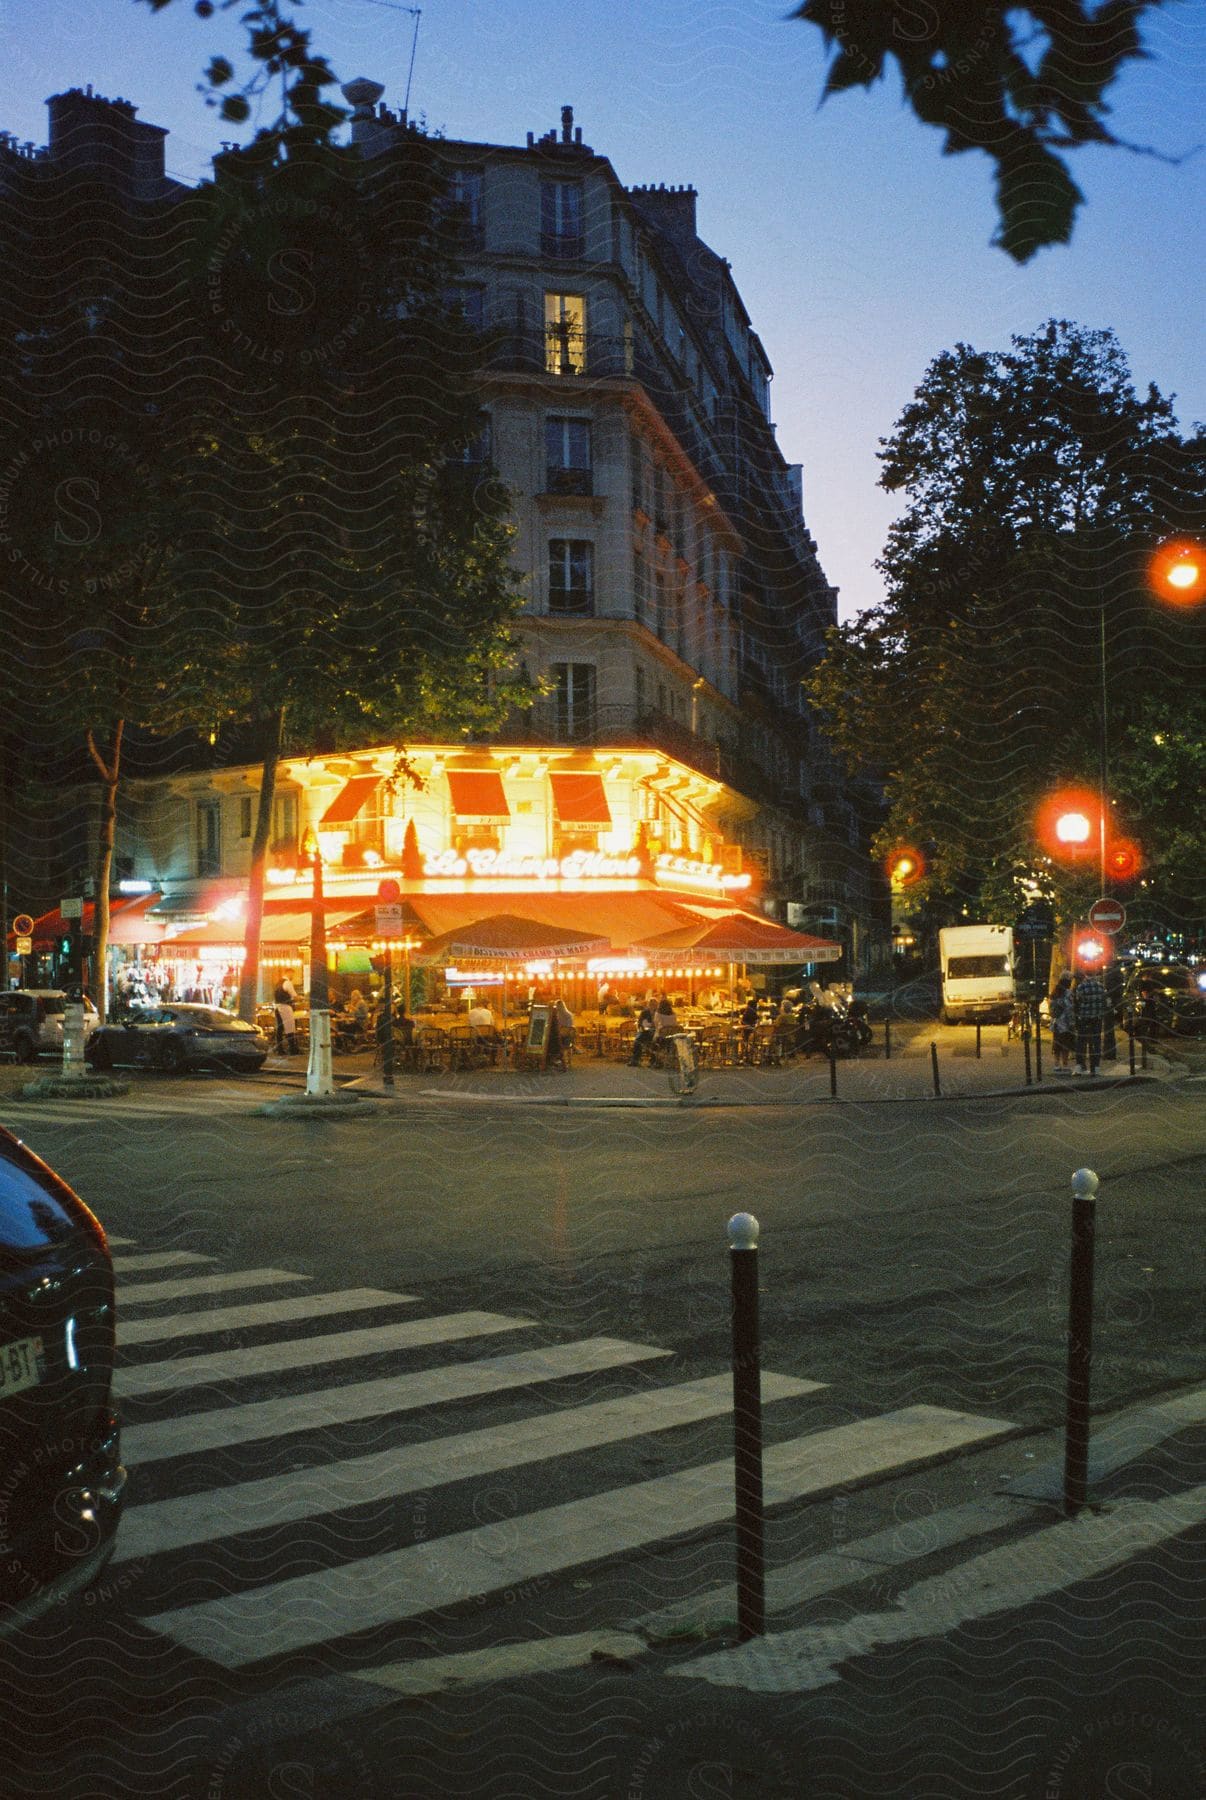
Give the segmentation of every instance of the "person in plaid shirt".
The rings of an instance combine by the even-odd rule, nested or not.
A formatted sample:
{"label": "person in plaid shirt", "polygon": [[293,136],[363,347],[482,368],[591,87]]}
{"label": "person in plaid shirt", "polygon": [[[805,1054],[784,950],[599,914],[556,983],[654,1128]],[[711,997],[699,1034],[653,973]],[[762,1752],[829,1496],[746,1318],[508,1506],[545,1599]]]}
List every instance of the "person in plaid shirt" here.
{"label": "person in plaid shirt", "polygon": [[1105,986],[1095,974],[1091,972],[1080,977],[1075,989],[1074,999],[1077,1041],[1077,1073],[1097,1076],[1100,1057],[1103,1023],[1109,1004]]}

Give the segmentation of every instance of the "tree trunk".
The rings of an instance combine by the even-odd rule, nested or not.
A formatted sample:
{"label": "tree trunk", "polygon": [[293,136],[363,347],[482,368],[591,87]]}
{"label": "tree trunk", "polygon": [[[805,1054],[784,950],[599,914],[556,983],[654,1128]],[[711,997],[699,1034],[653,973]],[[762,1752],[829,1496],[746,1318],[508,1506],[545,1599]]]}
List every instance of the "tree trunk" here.
{"label": "tree trunk", "polygon": [[264,722],[264,746],[258,811],[252,844],[244,944],[244,957],[239,982],[238,1017],[244,1021],[254,1023],[258,990],[266,858],[270,839],[274,800],[276,771],[283,740],[284,709],[280,708]]}
{"label": "tree trunk", "polygon": [[104,785],[104,791],[98,833],[95,875],[92,969],[93,996],[101,1023],[106,1021],[108,995],[107,958],[109,923],[109,896],[115,828],[116,805],[124,724],[120,718],[114,725],[112,743],[107,758],[101,755],[91,729],[87,734],[87,747]]}

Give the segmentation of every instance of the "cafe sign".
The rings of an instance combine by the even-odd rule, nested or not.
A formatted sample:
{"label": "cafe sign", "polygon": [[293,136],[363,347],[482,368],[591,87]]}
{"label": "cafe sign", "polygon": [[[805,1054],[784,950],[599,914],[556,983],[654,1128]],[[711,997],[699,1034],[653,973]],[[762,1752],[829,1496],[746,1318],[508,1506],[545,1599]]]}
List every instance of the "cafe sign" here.
{"label": "cafe sign", "polygon": [[431,879],[501,879],[534,882],[562,880],[575,881],[597,881],[635,878],[641,873],[641,863],[636,856],[615,856],[596,851],[577,851],[560,858],[524,855],[484,848],[469,848],[462,852],[448,848],[424,859],[424,877]]}
{"label": "cafe sign", "polygon": [[752,878],[749,872],[728,871],[721,863],[700,861],[667,853],[658,856],[655,868],[656,878],[666,885],[687,885],[722,891],[749,888]]}

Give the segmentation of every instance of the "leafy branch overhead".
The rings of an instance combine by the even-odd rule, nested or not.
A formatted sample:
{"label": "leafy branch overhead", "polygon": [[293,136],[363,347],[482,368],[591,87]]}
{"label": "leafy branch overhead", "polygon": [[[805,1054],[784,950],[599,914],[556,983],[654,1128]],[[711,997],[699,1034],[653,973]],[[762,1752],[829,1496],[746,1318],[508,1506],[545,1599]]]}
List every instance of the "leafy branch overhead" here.
{"label": "leafy branch overhead", "polygon": [[1017,262],[1027,262],[1040,247],[1070,240],[1076,211],[1083,198],[1061,153],[1089,144],[1133,149],[1110,130],[1107,92],[1127,62],[1147,57],[1139,35],[1140,20],[1167,0],[1033,0],[1018,6],[1007,0],[804,0],[793,16],[820,28],[832,57],[824,97],[882,80],[890,60],[898,65],[906,101],[919,122],[945,131],[944,154],[981,150],[995,163],[999,228],[994,242]]}

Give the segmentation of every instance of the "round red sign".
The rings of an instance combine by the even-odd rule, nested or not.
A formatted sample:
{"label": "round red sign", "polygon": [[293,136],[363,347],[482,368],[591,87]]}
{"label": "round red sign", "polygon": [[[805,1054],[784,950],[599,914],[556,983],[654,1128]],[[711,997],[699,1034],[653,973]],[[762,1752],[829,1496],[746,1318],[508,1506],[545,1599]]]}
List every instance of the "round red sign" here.
{"label": "round red sign", "polygon": [[1122,903],[1108,898],[1100,898],[1089,909],[1088,919],[1091,925],[1097,929],[1113,935],[1120,930],[1126,919],[1126,909]]}
{"label": "round red sign", "polygon": [[388,878],[380,881],[377,892],[379,901],[383,903],[395,903],[401,900],[401,888],[399,883],[396,879]]}

